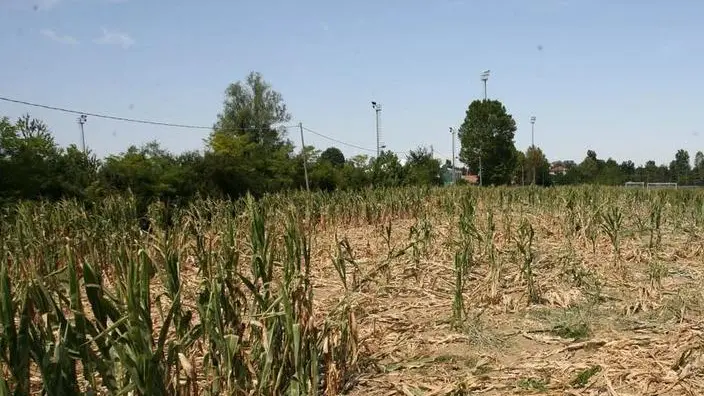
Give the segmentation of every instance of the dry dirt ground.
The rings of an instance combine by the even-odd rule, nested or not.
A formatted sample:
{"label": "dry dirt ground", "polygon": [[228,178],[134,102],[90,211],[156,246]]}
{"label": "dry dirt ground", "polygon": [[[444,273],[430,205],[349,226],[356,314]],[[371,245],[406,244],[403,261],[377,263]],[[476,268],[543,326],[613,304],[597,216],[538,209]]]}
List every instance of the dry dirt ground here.
{"label": "dry dirt ground", "polygon": [[[599,239],[595,251],[585,240],[574,240],[572,245],[549,225],[535,225],[533,273],[540,301],[529,304],[527,286],[514,245],[497,228],[494,272],[490,270],[489,257],[482,253],[470,274],[463,294],[466,318],[460,327],[451,325],[455,277],[453,270],[454,248],[448,245],[456,224],[433,224],[434,237],[426,253],[416,262],[408,252],[384,264],[390,246],[396,251],[407,242],[411,220],[393,221],[391,244],[386,244],[380,225],[326,231],[318,235],[314,246],[316,309],[321,311],[347,297],[356,307],[360,344],[359,370],[350,378],[348,395],[456,395],[473,394],[496,395],[525,394],[572,395],[704,395],[704,353],[702,314],[704,307],[702,238],[665,233],[662,246],[655,255],[648,251],[647,237],[633,235],[622,238],[621,258],[616,261],[608,238]],[[357,278],[358,289],[346,292],[331,262],[336,253],[335,236],[350,243],[353,264],[347,264],[348,278]]]}

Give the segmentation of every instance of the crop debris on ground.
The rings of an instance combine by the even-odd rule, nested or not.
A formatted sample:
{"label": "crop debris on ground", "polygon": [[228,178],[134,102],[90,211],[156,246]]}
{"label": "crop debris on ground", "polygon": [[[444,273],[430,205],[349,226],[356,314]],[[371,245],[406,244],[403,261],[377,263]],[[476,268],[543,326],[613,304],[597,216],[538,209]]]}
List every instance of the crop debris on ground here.
{"label": "crop debris on ground", "polygon": [[692,395],[704,393],[704,192],[675,190],[651,191],[601,187],[537,188],[409,188],[325,194],[291,193],[232,201],[201,200],[175,211],[155,203],[149,210],[151,230],[143,231],[135,220],[135,203],[129,199],[107,199],[89,210],[74,202],[22,203],[5,210],[0,225],[0,394],[67,394],[91,391],[101,395],[125,392],[142,395],[309,395],[495,395],[518,394],[573,395]]}

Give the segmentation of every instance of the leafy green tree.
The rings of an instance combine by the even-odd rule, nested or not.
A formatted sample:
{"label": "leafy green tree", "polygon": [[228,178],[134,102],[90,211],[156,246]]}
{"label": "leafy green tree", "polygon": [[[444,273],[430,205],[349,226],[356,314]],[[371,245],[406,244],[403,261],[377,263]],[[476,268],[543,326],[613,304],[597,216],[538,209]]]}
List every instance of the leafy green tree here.
{"label": "leafy green tree", "polygon": [[344,155],[338,148],[334,147],[329,147],[320,154],[320,159],[328,162],[333,166],[337,168],[341,168],[345,163],[345,159]]}
{"label": "leafy green tree", "polygon": [[430,151],[424,147],[420,147],[417,149],[409,152],[405,166],[405,176],[407,184],[416,185],[441,185],[440,168],[440,162],[438,159],[434,159]]}
{"label": "leafy green tree", "polygon": [[218,116],[214,128],[215,134],[223,134],[233,136],[248,136],[251,141],[268,147],[284,145],[283,132],[275,127],[290,120],[291,116],[288,112],[282,96],[279,92],[273,90],[270,84],[264,80],[262,74],[255,72],[251,72],[244,82],[237,82],[229,86],[226,91],[223,111]]}
{"label": "leafy green tree", "polygon": [[367,186],[370,184],[370,177],[367,169],[356,166],[349,160],[343,167],[340,172],[340,183],[339,185],[341,189],[357,190]]}
{"label": "leafy green tree", "polygon": [[525,185],[527,179],[526,170],[527,170],[526,163],[526,155],[522,151],[516,150],[515,154],[516,162],[515,169],[512,182],[514,184],[521,185]]}
{"label": "leafy green tree", "polygon": [[460,160],[475,172],[479,171],[481,161],[481,175],[483,185],[498,185],[510,183],[515,170],[516,161],[514,139],[516,128],[516,124],[512,116],[508,114],[504,105],[499,100],[475,100],[469,106],[463,123],[459,130],[459,138],[461,143]]}
{"label": "leafy green tree", "polygon": [[206,163],[206,170],[221,193],[231,197],[241,196],[247,192],[257,195],[294,187],[301,169],[292,155],[294,146],[285,137],[284,131],[276,128],[282,123],[289,121],[291,117],[287,110],[280,93],[273,90],[260,74],[254,72],[249,74],[245,82],[238,82],[228,87],[223,109],[207,142]]}
{"label": "leafy green tree", "polygon": [[371,171],[369,157],[366,155],[356,155],[347,161],[340,172],[340,182],[339,187],[345,189],[357,190],[367,186],[371,183]]}
{"label": "leafy green tree", "polygon": [[596,152],[592,150],[588,150],[585,159],[578,165],[579,183],[595,183],[598,177],[600,171],[603,165],[603,161],[598,159]]}
{"label": "leafy green tree", "polygon": [[303,150],[299,155],[306,159],[304,160],[308,166],[312,166],[314,164],[320,159],[321,155],[321,151],[317,149],[313,146],[306,146]]}
{"label": "leafy green tree", "polygon": [[525,162],[524,168],[528,178],[525,183],[533,183],[533,179],[536,185],[541,185],[546,186],[550,184],[549,173],[550,165],[547,158],[539,147],[531,146],[526,151],[525,156],[524,154]]}
{"label": "leafy green tree", "polygon": [[650,160],[645,163],[643,168],[644,176],[644,182],[648,183],[653,182],[658,182],[658,167],[654,161]]}
{"label": "leafy green tree", "polygon": [[619,165],[619,169],[622,176],[623,182],[630,181],[641,181],[639,176],[636,172],[636,166],[632,161],[628,160],[629,161],[624,161]]}
{"label": "leafy green tree", "polygon": [[374,187],[391,187],[402,186],[404,179],[404,169],[395,153],[388,151],[382,151],[379,156],[371,161],[370,180]]}
{"label": "leafy green tree", "polygon": [[550,166],[556,168],[557,172],[553,175],[551,175],[551,180],[552,184],[557,185],[564,185],[577,184],[581,183],[581,175],[578,166],[574,161],[570,160],[561,160],[555,161]]}
{"label": "leafy green tree", "polygon": [[161,148],[157,142],[150,142],[142,147],[130,146],[126,152],[116,155],[112,155],[107,158],[99,173],[100,180],[107,191],[114,193],[125,191],[130,191],[147,204],[154,199],[166,199],[178,196],[178,192],[173,182],[178,176],[180,170],[175,157]]}
{"label": "leafy green tree", "polygon": [[620,167],[616,161],[610,158],[600,167],[599,173],[597,177],[596,182],[600,184],[611,185],[620,185],[625,182],[623,174]]}
{"label": "leafy green tree", "polygon": [[82,197],[84,189],[94,180],[97,162],[71,147],[66,152],[57,146],[46,124],[25,114],[13,124],[6,116],[0,120],[0,200],[7,201],[22,199],[37,199],[41,198],[53,200],[68,197]]}
{"label": "leafy green tree", "polygon": [[61,197],[71,197],[81,199],[92,199],[91,192],[91,187],[97,183],[100,163],[95,156],[90,156],[78,149],[75,145],[70,145],[66,150],[61,150],[61,154],[56,158],[54,174],[52,178],[53,187],[55,191],[60,191]]}
{"label": "leafy green tree", "polygon": [[340,184],[340,170],[331,163],[321,157],[321,159],[316,162],[309,173],[311,188],[318,189],[325,191],[334,191]]}
{"label": "leafy green tree", "polygon": [[696,155],[695,153],[694,166],[696,168],[700,168],[704,167],[704,153],[701,151],[697,151]]}
{"label": "leafy green tree", "polygon": [[688,151],[681,149],[676,152],[674,160],[670,163],[670,167],[669,169],[673,179],[675,179],[672,181],[681,184],[688,184],[691,171],[690,157]]}
{"label": "leafy green tree", "polygon": [[349,163],[350,163],[354,166],[361,169],[368,169],[370,165],[370,159],[368,155],[361,154],[355,156],[350,159]]}
{"label": "leafy green tree", "polygon": [[704,154],[702,151],[698,151],[695,155],[693,172],[692,179],[693,184],[700,185],[704,184]]}

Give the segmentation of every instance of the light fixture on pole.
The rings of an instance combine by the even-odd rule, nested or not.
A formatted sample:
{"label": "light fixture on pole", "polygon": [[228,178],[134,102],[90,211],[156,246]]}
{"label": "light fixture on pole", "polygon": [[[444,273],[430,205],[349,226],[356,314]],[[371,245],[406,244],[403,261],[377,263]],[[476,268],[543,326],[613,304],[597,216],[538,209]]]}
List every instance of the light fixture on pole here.
{"label": "light fixture on pole", "polygon": [[377,158],[379,157],[380,153],[381,146],[380,139],[380,115],[382,108],[382,104],[377,102],[373,101],[372,100],[371,104],[376,113],[376,134],[377,148],[376,152]]}
{"label": "light fixture on pole", "polygon": [[490,70],[485,70],[485,71],[481,73],[480,77],[483,82],[484,86],[484,100],[487,100],[487,82],[489,78],[490,72]]}
{"label": "light fixture on pole", "polygon": [[87,120],[87,116],[85,115],[80,115],[78,118],[78,122],[80,126],[81,133],[82,149],[83,153],[86,154],[86,147],[84,129],[84,124],[85,124]]}

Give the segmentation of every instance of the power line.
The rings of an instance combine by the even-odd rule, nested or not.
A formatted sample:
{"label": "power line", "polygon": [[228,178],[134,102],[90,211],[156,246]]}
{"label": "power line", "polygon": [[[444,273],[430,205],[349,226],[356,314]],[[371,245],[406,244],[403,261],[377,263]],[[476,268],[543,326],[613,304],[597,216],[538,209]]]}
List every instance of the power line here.
{"label": "power line", "polygon": [[99,118],[136,123],[162,126],[191,129],[214,129],[209,126],[192,125],[173,123],[129,118],[96,113],[81,111],[46,105],[13,99],[5,97],[0,97],[0,100],[3,101],[35,107],[79,115],[84,115]]}
{"label": "power line", "polygon": [[[71,114],[88,116],[105,119],[134,123],[187,129],[214,130],[212,126],[208,126],[157,121],[142,119],[138,119],[77,110],[31,102],[0,96],[0,101],[2,101],[34,107],[67,113]],[[373,153],[377,150],[367,148],[340,140],[315,131],[305,127],[303,129],[315,135],[346,146]],[[236,128],[236,130],[241,131],[261,130],[264,128],[258,127],[250,128]],[[298,125],[293,125],[289,126],[281,126],[281,128],[289,129],[298,127]],[[398,155],[402,155],[405,153],[399,153],[393,152]],[[234,130],[231,128],[225,128],[228,130]]]}
{"label": "power line", "polygon": [[306,127],[303,128],[303,129],[313,134],[318,136],[335,142],[340,144],[359,149],[365,151],[372,152],[376,152],[376,150],[370,149],[342,141],[325,135],[312,130]]}
{"label": "power line", "polygon": [[[212,126],[193,125],[168,122],[164,122],[115,116],[98,113],[88,112],[41,104],[14,99],[0,96],[0,101],[4,101],[19,104],[62,112],[79,115],[127,122],[179,128],[190,129],[213,130]],[[235,128],[227,128],[227,131],[261,131],[266,128],[261,127],[239,127]],[[292,125],[288,126],[284,126],[274,127],[274,129],[279,128],[289,129],[297,127],[296,125]]]}
{"label": "power line", "polygon": [[[304,130],[318,136],[340,144],[350,147],[365,151],[367,152],[376,153],[376,150],[374,149],[367,148],[353,144],[342,141],[312,130],[306,127],[303,127]],[[398,156],[406,155],[406,153],[396,152],[389,150],[384,150],[382,151],[394,153]]]}

